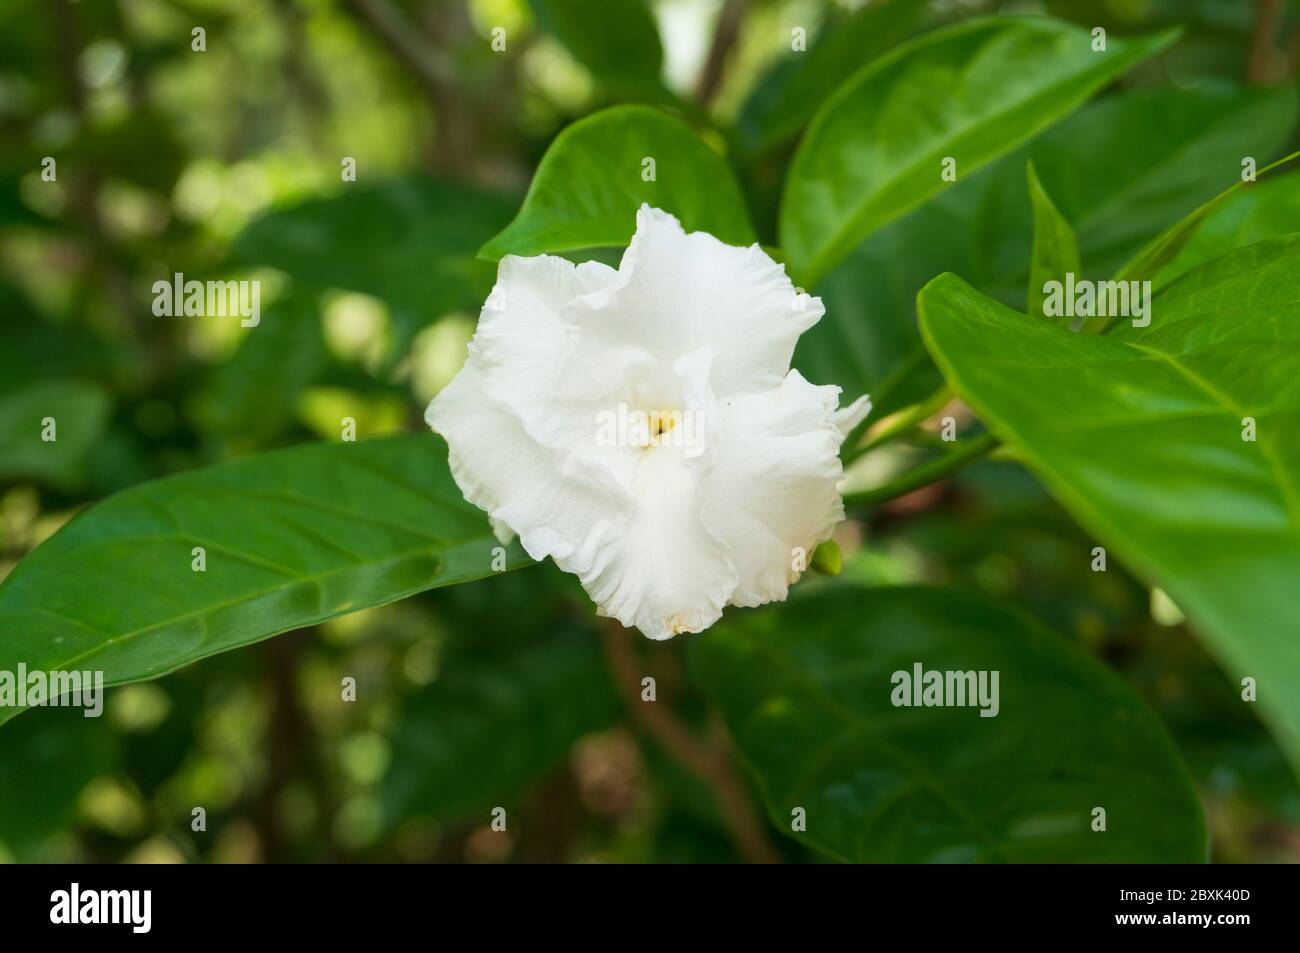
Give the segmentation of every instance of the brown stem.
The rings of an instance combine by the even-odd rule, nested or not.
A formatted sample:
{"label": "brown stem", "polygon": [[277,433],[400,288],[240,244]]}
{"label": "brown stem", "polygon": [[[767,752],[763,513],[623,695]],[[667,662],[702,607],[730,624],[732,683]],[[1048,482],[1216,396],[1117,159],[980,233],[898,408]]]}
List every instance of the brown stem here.
{"label": "brown stem", "polygon": [[[52,0],[50,8],[65,87],[66,100],[84,135],[86,122],[87,92],[81,78],[80,57],[82,49],[79,25],[76,14],[69,0]],[[70,178],[69,199],[90,239],[97,245],[102,241],[103,235],[99,217],[97,200],[98,184],[94,168],[87,168],[74,171]]]}
{"label": "brown stem", "polygon": [[290,848],[280,815],[280,797],[299,773],[306,773],[320,800],[317,837],[327,861],[338,861],[337,849],[331,834],[331,822],[337,808],[312,732],[298,694],[297,675],[300,654],[314,633],[314,629],[303,629],[278,636],[261,644],[259,648],[267,662],[272,704],[266,740],[266,778],[254,812],[261,839],[264,859],[268,862],[280,862],[289,859]]}
{"label": "brown stem", "polygon": [[[117,307],[123,327],[128,329],[133,326],[134,308],[129,274],[116,257],[103,225],[99,209],[100,182],[98,172],[92,167],[72,169],[68,175],[68,202],[86,235],[91,271],[101,277],[108,297]],[[79,125],[79,132],[84,135],[88,130],[88,93],[80,73],[80,58],[82,51],[82,38],[77,14],[69,0],[53,0],[49,6],[58,54],[66,88],[66,100]]]}
{"label": "brown stem", "polygon": [[85,115],[86,93],[80,77],[79,62],[81,47],[79,25],[70,0],[51,0],[50,10],[52,15],[58,52],[69,104],[79,120]]}
{"label": "brown stem", "polygon": [[716,95],[722,83],[728,59],[738,41],[745,12],[747,0],[725,0],[716,24],[709,52],[697,85],[696,97],[699,102],[707,105]]}
{"label": "brown stem", "polygon": [[318,134],[322,121],[330,109],[328,95],[310,64],[307,53],[309,46],[307,34],[306,13],[292,0],[276,0],[275,11],[281,19],[290,38],[286,48],[284,64],[287,77],[299,100],[313,122],[313,133]]}
{"label": "brown stem", "polygon": [[1277,80],[1275,66],[1280,55],[1273,45],[1273,41],[1281,22],[1283,10],[1283,0],[1257,0],[1255,17],[1251,34],[1247,72],[1247,79],[1252,85],[1265,86]]}
{"label": "brown stem", "polygon": [[457,89],[455,70],[449,58],[425,37],[400,9],[387,0],[347,0],[347,5],[358,19],[370,28],[400,62],[408,68],[424,90],[434,109],[437,128],[435,164],[446,171],[465,178],[476,177],[474,118],[461,110],[461,91]]}
{"label": "brown stem", "polygon": [[[700,740],[670,708],[658,702],[644,702],[641,698],[641,668],[632,648],[632,634],[611,620],[600,628],[607,664],[624,703],[639,727],[661,747],[711,789],[730,838],[739,855],[750,863],[780,863],[781,859],[768,837],[766,828],[735,770],[726,747]],[[716,736],[720,725],[718,721],[713,727]]]}

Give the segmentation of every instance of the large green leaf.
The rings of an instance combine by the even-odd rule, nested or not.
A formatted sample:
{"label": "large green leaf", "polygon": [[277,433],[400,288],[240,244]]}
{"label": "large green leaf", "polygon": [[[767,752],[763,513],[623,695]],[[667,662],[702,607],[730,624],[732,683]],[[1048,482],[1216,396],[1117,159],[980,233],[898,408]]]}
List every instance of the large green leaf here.
{"label": "large green leaf", "polygon": [[[1242,155],[1255,155],[1262,165],[1284,149],[1297,117],[1297,92],[1292,86],[1267,91],[1220,82],[1205,82],[1185,88],[1152,87],[1135,89],[1099,102],[1052,130],[1031,146],[1031,155],[1043,186],[1077,232],[1087,274],[1091,277],[1108,277],[1149,240],[1240,176]],[[1002,171],[1009,179],[1020,176],[1023,166]],[[995,214],[1006,215],[1013,210],[1001,207]]]}
{"label": "large green leaf", "polygon": [[[841,385],[847,400],[870,391],[877,414],[889,412],[932,391],[939,379],[921,342],[915,318],[916,293],[936,275],[948,270],[961,275],[983,292],[1017,308],[1022,304],[1031,254],[1032,216],[1025,185],[1025,162],[1032,161],[1040,181],[1063,216],[1075,227],[1087,277],[1105,278],[1165,227],[1217,193],[1239,173],[1242,154],[1273,157],[1283,146],[1296,117],[1296,90],[1258,91],[1218,82],[1187,88],[1141,88],[1092,103],[1027,145],[867,239],[817,289],[827,304],[827,316],[800,339],[794,363],[811,379]],[[1265,180],[1238,194],[1242,198],[1257,195],[1276,180]]]}
{"label": "large green leaf", "polygon": [[[358,609],[390,602],[426,589],[490,576],[495,542],[483,513],[464,501],[447,468],[445,445],[433,435],[405,435],[371,442],[310,444],[197,470],[134,487],[87,510],[22,560],[0,586],[0,670],[14,670],[20,661],[33,670],[98,670],[110,685],[160,676],[195,660]],[[192,548],[206,549],[206,572],[192,570]],[[508,569],[529,563],[519,549],[507,552]],[[0,723],[18,712],[11,708],[0,710]]]}
{"label": "large green leaf", "polygon": [[[507,228],[480,249],[480,256],[496,261],[507,254],[531,255],[626,245],[634,232],[636,210],[643,202],[676,215],[688,231],[703,230],[730,244],[745,245],[755,240],[740,190],[724,159],[704,144],[685,123],[661,111],[647,106],[619,106],[595,114],[569,126],[556,138],[541,161],[520,211]],[[654,159],[652,179],[646,159]]]}
{"label": "large green leaf", "polygon": [[765,75],[744,105],[737,123],[738,133],[751,151],[760,151],[794,136],[808,121],[823,101],[846,79],[877,56],[897,45],[910,33],[927,8],[923,0],[883,0],[863,5],[850,13],[842,13],[834,6],[812,46],[805,51],[792,50]]}
{"label": "large green leaf", "polygon": [[1165,264],[1152,279],[1156,287],[1163,287],[1191,268],[1221,255],[1233,249],[1271,237],[1300,232],[1300,173],[1294,172],[1268,178],[1232,195],[1203,216],[1174,257]]}
{"label": "large green leaf", "polygon": [[[1300,614],[1294,588],[1300,573],[1300,341],[1300,235],[1252,244],[1190,271],[1153,299],[1151,326],[1143,329],[1123,320],[1106,336],[1078,335],[1026,317],[984,297],[952,274],[939,277],[921,293],[918,306],[928,346],[949,380],[996,434],[1012,443],[1078,520],[1137,570],[1171,594],[1224,665],[1237,676],[1256,678],[1260,706],[1295,765],[1300,764]],[[1257,440],[1243,440],[1245,417],[1256,418]]]}
{"label": "large green leaf", "polygon": [[[792,832],[792,811],[803,807],[807,829],[792,836],[842,860],[863,862],[976,861],[1202,861],[1207,853],[1203,820],[1190,779],[1159,721],[1119,678],[1059,636],[986,597],[953,589],[834,587],[734,619],[691,641],[693,667],[720,706],[741,753],[758,780],[769,814],[779,829]],[[912,676],[917,663],[927,672],[998,672],[998,714],[982,718],[978,707],[895,707],[895,672]],[[1095,807],[1106,809],[1106,831],[1092,830]]]}
{"label": "large green leaf", "polygon": [[1079,106],[1107,82],[1172,41],[1173,34],[1125,40],[1111,39],[1106,53],[1093,52],[1089,32],[1054,20],[1031,18],[1002,18],[976,21],[919,38],[857,73],[817,113],[793,161],[781,203],[781,242],[798,279],[811,286],[830,271],[860,240],[944,189],[940,165],[947,156],[956,160],[959,178],[1010,151]]}
{"label": "large green leaf", "polygon": [[[1124,265],[1114,276],[1119,280],[1153,280],[1162,274],[1168,279],[1171,267],[1182,255],[1188,243],[1199,233],[1209,218],[1241,198],[1246,190],[1255,186],[1257,181],[1241,179],[1234,184],[1164,231]],[[1300,156],[1300,152],[1295,152],[1258,171],[1261,176],[1289,165]],[[1281,216],[1285,217],[1285,210],[1279,210]]]}
{"label": "large green leaf", "polygon": [[0,480],[37,479],[67,486],[82,479],[87,456],[102,435],[109,409],[109,398],[97,385],[74,379],[55,379],[29,385],[0,397],[0,447],[5,448],[0,458]]}
{"label": "large green leaf", "polygon": [[658,84],[663,52],[654,18],[644,0],[529,0],[529,4],[543,29],[552,34],[597,77],[618,91],[628,92],[652,88]]}

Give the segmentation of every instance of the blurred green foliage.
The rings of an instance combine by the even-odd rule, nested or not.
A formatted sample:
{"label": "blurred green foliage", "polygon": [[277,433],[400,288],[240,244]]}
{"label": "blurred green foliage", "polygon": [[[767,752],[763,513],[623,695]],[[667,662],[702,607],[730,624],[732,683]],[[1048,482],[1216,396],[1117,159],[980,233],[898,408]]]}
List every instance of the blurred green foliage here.
{"label": "blurred green foliage", "polygon": [[[1162,229],[1220,191],[1243,153],[1271,158],[1295,145],[1294,2],[1272,26],[1279,41],[1260,52],[1254,4],[1235,0],[977,0],[859,4],[789,0],[574,3],[545,0],[0,0],[0,577],[87,504],[139,482],[322,437],[335,439],[342,407],[366,437],[422,428],[423,406],[455,373],[494,272],[477,251],[510,222],[547,147],[568,124],[614,103],[655,104],[694,128],[744,182],[748,209],[728,209],[728,220],[774,244],[780,189],[796,138],[821,101],[861,66],[920,32],[988,12],[1046,13],[1124,38],[1181,28],[1171,53],[1136,69],[1079,112],[863,241],[820,285],[829,316],[801,342],[795,363],[811,380],[871,394],[882,412],[919,400],[939,384],[913,319],[915,292],[945,269],[1018,308],[1023,304],[1034,232],[1024,170],[1031,158],[1045,192],[1074,229],[1087,271],[1107,275]],[[165,679],[111,690],[101,720],[70,709],[32,712],[0,727],[0,859],[26,861],[731,861],[741,855],[708,789],[624,714],[588,602],[572,580],[548,565],[353,613],[188,667]],[[1091,653],[1138,687],[1174,737],[1206,811],[1213,858],[1225,861],[1300,860],[1300,791],[1279,750],[1182,623],[1152,610],[1152,591],[1123,570],[1079,572],[1091,540],[1022,467],[990,459],[947,482],[841,526],[842,574],[801,584],[836,611],[846,586],[949,582],[1017,603],[1070,640],[1069,666]],[[154,318],[151,285],[179,271],[192,279],[257,277],[264,283],[261,326],[214,318]],[[1183,251],[1179,268],[1278,228],[1296,194],[1267,185],[1214,214]],[[717,718],[682,644],[642,645],[633,650],[687,724],[706,734]],[[704,84],[716,19],[742,9],[727,69]],[[33,453],[30,418],[59,403],[59,454]],[[745,623],[718,632],[713,668],[743,649]],[[887,472],[926,448],[895,446],[872,459]],[[805,843],[773,835],[784,860],[817,860]],[[508,837],[486,836],[494,806],[510,815]],[[751,702],[735,685],[716,697],[723,709]],[[810,55],[791,55],[791,28],[806,29]],[[356,702],[338,704],[341,677],[356,678]],[[44,158],[56,160],[56,180],[42,180]]]}

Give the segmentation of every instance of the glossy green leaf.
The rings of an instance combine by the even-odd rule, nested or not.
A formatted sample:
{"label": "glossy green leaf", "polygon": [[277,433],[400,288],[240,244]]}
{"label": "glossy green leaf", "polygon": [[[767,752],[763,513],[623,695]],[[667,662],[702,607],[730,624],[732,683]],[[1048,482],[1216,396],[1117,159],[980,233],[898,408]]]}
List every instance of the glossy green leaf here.
{"label": "glossy green leaf", "polygon": [[566,128],[551,145],[540,164],[519,213],[507,228],[480,249],[480,256],[495,261],[507,254],[528,255],[627,245],[634,231],[636,210],[644,203],[676,215],[688,231],[703,230],[730,244],[745,245],[755,241],[742,195],[726,162],[703,143],[685,123],[657,109],[644,106],[619,106],[599,112]]}
{"label": "glossy green leaf", "polygon": [[[1175,260],[1209,217],[1257,182],[1242,179],[1198,208],[1185,218],[1170,227],[1130,260],[1115,276],[1117,280],[1150,280],[1163,271]],[[1258,171],[1260,176],[1292,163],[1300,155],[1297,151]]]}
{"label": "glossy green leaf", "polygon": [[555,37],[598,78],[620,91],[658,85],[663,53],[655,20],[644,0],[528,0],[540,26]]}
{"label": "glossy green leaf", "polygon": [[81,481],[88,455],[102,435],[109,410],[109,399],[99,386],[76,379],[56,379],[28,385],[0,397],[0,467],[0,481],[27,479],[41,480],[65,486]]}
{"label": "glossy green leaf", "polygon": [[[796,808],[803,808],[806,829],[792,836],[841,860],[861,862],[1195,862],[1205,860],[1206,838],[1199,803],[1185,768],[1156,717],[1121,679],[1067,641],[1019,613],[979,595],[952,589],[833,587],[729,620],[690,642],[693,668],[720,706],[741,754],[758,781],[769,815],[779,830],[790,832]],[[991,701],[991,672],[998,672],[996,716],[992,705],[896,707],[918,664],[924,671],[986,673],[985,702]],[[1092,830],[1094,807],[1106,809],[1106,832]]]}
{"label": "glossy green leaf", "polygon": [[1190,269],[1236,248],[1272,237],[1300,232],[1300,171],[1285,174],[1271,175],[1234,192],[1198,215],[1173,255],[1150,277],[1157,288],[1162,288]]}
{"label": "glossy green leaf", "polygon": [[1005,304],[1021,307],[1031,258],[1032,218],[1024,183],[1026,162],[1031,160],[1046,191],[1076,232],[1088,278],[1106,278],[1146,243],[1201,202],[1215,196],[1240,169],[1241,155],[1276,156],[1296,118],[1296,90],[1259,91],[1221,83],[1204,83],[1188,88],[1139,88],[1090,104],[1027,145],[867,239],[815,289],[826,301],[827,315],[800,339],[794,363],[813,381],[840,384],[847,400],[869,391],[876,414],[886,414],[933,391],[940,380],[920,339],[915,316],[916,293],[937,274],[950,270]]}
{"label": "glossy green leaf", "polygon": [[[919,300],[922,329],[932,353],[951,383],[996,434],[1013,445],[1081,524],[1141,574],[1169,593],[1231,674],[1257,679],[1259,706],[1295,765],[1300,766],[1300,650],[1293,635],[1300,621],[1294,586],[1300,570],[1300,388],[1300,235],[1258,242],[1190,271],[1153,299],[1149,328],[1135,328],[1123,320],[1108,335],[1079,335],[1033,320],[984,297],[954,275],[941,276],[924,289]],[[1255,419],[1255,440],[1245,439],[1247,417]]]}
{"label": "glossy green leaf", "polygon": [[1047,18],[1005,18],[980,20],[918,38],[856,74],[818,111],[793,161],[781,203],[781,242],[800,281],[815,285],[865,237],[944,189],[942,161],[953,158],[959,179],[1013,149],[1078,107],[1103,85],[1173,41],[1173,33],[1128,40],[1112,38],[1105,53],[1093,52],[1089,32]]}
{"label": "glossy green leaf", "polygon": [[[1069,223],[1061,214],[1041,184],[1031,160],[1025,167],[1034,220],[1033,244],[1028,292],[1028,314],[1032,317],[1046,317],[1043,305],[1046,295],[1043,287],[1050,281],[1064,282],[1066,273],[1080,277],[1082,272],[1077,239]],[[1048,320],[1067,327],[1071,319],[1062,315]]]}
{"label": "glossy green leaf", "polygon": [[837,7],[831,7],[828,19],[806,50],[790,50],[762,80],[745,103],[737,123],[738,132],[751,151],[759,151],[776,145],[794,136],[808,121],[824,100],[845,80],[876,57],[896,46],[906,38],[926,11],[925,0],[885,0],[866,4],[849,13],[841,13]]}
{"label": "glossy green leaf", "polygon": [[[1095,103],[1041,137],[1027,149],[1044,188],[1077,233],[1087,275],[1098,278],[1109,277],[1134,253],[1201,203],[1217,195],[1240,174],[1242,154],[1259,156],[1263,163],[1281,154],[1297,115],[1297,91],[1290,86],[1267,91],[1220,82],[1203,82],[1184,88],[1140,87]],[[989,214],[1025,220],[1023,197],[998,201]],[[999,190],[1019,189],[1024,162],[1018,168],[1002,164],[992,175],[1005,179]],[[1001,253],[1009,259],[1024,257],[1010,247]]]}
{"label": "glossy green leaf", "polygon": [[[463,500],[448,471],[446,445],[433,435],[405,435],[371,442],[310,444],[234,461],[140,485],[92,506],[22,560],[0,585],[0,670],[14,670],[21,661],[30,669],[101,671],[108,686],[160,676],[190,662],[358,609],[387,603],[426,589],[490,576],[495,542],[483,513]],[[523,552],[513,547],[506,556],[509,569],[529,564]],[[205,549],[206,571],[194,571],[194,547]],[[0,723],[18,712],[0,708]]]}

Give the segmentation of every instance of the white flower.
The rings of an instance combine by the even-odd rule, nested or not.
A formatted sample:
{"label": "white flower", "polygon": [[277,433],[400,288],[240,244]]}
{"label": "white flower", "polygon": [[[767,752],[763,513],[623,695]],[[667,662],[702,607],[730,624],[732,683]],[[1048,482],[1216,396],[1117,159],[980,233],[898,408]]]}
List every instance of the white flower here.
{"label": "white flower", "polygon": [[843,517],[838,450],[846,434],[870,409],[866,397],[837,412],[839,387],[810,385],[790,364],[796,339],[825,313],[821,300],[796,291],[780,266],[758,247],[729,247],[705,232],[686,234],[673,216],[642,205],[635,235],[617,270],[596,262],[576,265],[555,256],[505,257],[469,348],[468,363],[429,406],[425,420],[449,442],[451,471],[466,498],[488,512],[503,543],[517,535],[534,560],[550,556],[563,570],[575,573],[601,612],[656,639],[705,629],[719,618],[725,605],[754,606],[785,598],[800,569],[799,550],[809,555]]}

